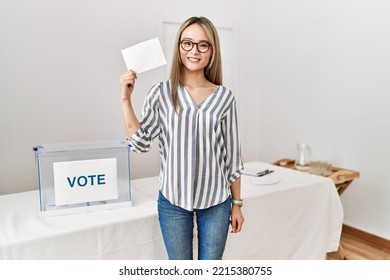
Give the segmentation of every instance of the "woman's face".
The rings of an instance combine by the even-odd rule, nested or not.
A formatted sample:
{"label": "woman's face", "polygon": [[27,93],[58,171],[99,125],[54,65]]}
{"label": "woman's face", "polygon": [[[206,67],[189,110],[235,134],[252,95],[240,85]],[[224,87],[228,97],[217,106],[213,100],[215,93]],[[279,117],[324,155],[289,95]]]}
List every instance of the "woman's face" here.
{"label": "woman's face", "polygon": [[[210,60],[212,53],[212,47],[206,34],[204,30],[201,25],[196,23],[189,26],[182,32],[180,40],[180,57],[183,64],[187,70],[192,71],[200,71],[204,69],[208,64]],[[192,50],[190,48],[192,44]]]}

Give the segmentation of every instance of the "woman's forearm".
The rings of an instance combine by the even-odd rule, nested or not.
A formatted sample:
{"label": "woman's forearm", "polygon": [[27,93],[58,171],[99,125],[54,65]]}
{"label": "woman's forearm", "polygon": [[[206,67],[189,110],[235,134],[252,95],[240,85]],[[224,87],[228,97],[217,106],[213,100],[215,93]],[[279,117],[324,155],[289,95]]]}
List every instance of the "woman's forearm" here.
{"label": "woman's forearm", "polygon": [[136,73],[132,70],[129,70],[120,77],[121,91],[121,101],[125,126],[128,137],[130,137],[140,128],[140,124],[135,114],[131,101],[131,96],[133,92],[135,84],[135,81],[137,77]]}
{"label": "woman's forearm", "polygon": [[131,101],[131,99],[127,99],[127,100],[121,100],[123,113],[125,127],[128,137],[130,137],[140,128],[140,124],[135,114]]}
{"label": "woman's forearm", "polygon": [[232,199],[239,200],[241,199],[241,179],[239,176],[231,185],[231,193]]}

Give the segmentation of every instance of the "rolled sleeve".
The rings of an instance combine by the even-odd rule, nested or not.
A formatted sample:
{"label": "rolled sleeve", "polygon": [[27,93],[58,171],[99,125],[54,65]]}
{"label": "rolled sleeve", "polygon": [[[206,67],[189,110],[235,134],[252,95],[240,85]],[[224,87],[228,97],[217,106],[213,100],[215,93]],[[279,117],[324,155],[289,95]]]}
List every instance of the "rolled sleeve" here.
{"label": "rolled sleeve", "polygon": [[235,181],[241,175],[243,168],[243,164],[241,156],[241,152],[240,137],[238,121],[236,105],[236,101],[233,100],[230,107],[226,113],[225,120],[225,127],[226,131],[224,133],[225,137],[225,141],[227,153],[226,163],[228,170],[228,179],[231,183]]}
{"label": "rolled sleeve", "polygon": [[128,143],[130,147],[131,150],[138,153],[147,152],[151,149],[151,138],[148,134],[147,131],[146,133],[142,127],[136,131],[129,139],[128,137]]}
{"label": "rolled sleeve", "polygon": [[160,88],[159,84],[152,87],[147,96],[144,103],[142,113],[142,117],[140,123],[141,127],[127,140],[131,150],[138,153],[147,152],[151,149],[152,144],[152,140],[157,137],[160,131],[159,122],[159,96]]}

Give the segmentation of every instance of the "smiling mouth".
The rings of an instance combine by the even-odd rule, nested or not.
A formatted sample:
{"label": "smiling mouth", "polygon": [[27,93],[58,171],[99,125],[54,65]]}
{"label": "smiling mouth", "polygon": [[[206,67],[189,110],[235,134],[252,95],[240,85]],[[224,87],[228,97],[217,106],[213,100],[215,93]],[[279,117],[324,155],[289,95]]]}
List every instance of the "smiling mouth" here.
{"label": "smiling mouth", "polygon": [[188,57],[188,60],[192,62],[198,62],[201,60],[197,58]]}

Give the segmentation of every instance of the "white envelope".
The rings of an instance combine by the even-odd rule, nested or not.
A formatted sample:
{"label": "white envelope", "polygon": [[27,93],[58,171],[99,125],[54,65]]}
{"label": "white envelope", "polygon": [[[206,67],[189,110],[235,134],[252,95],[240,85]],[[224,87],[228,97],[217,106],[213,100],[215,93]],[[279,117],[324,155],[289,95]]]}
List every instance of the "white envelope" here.
{"label": "white envelope", "polygon": [[149,40],[143,42],[132,46],[123,50],[122,49],[122,53],[127,69],[132,69],[137,73],[141,73],[158,67],[166,64],[166,60],[158,38],[156,38]]}

